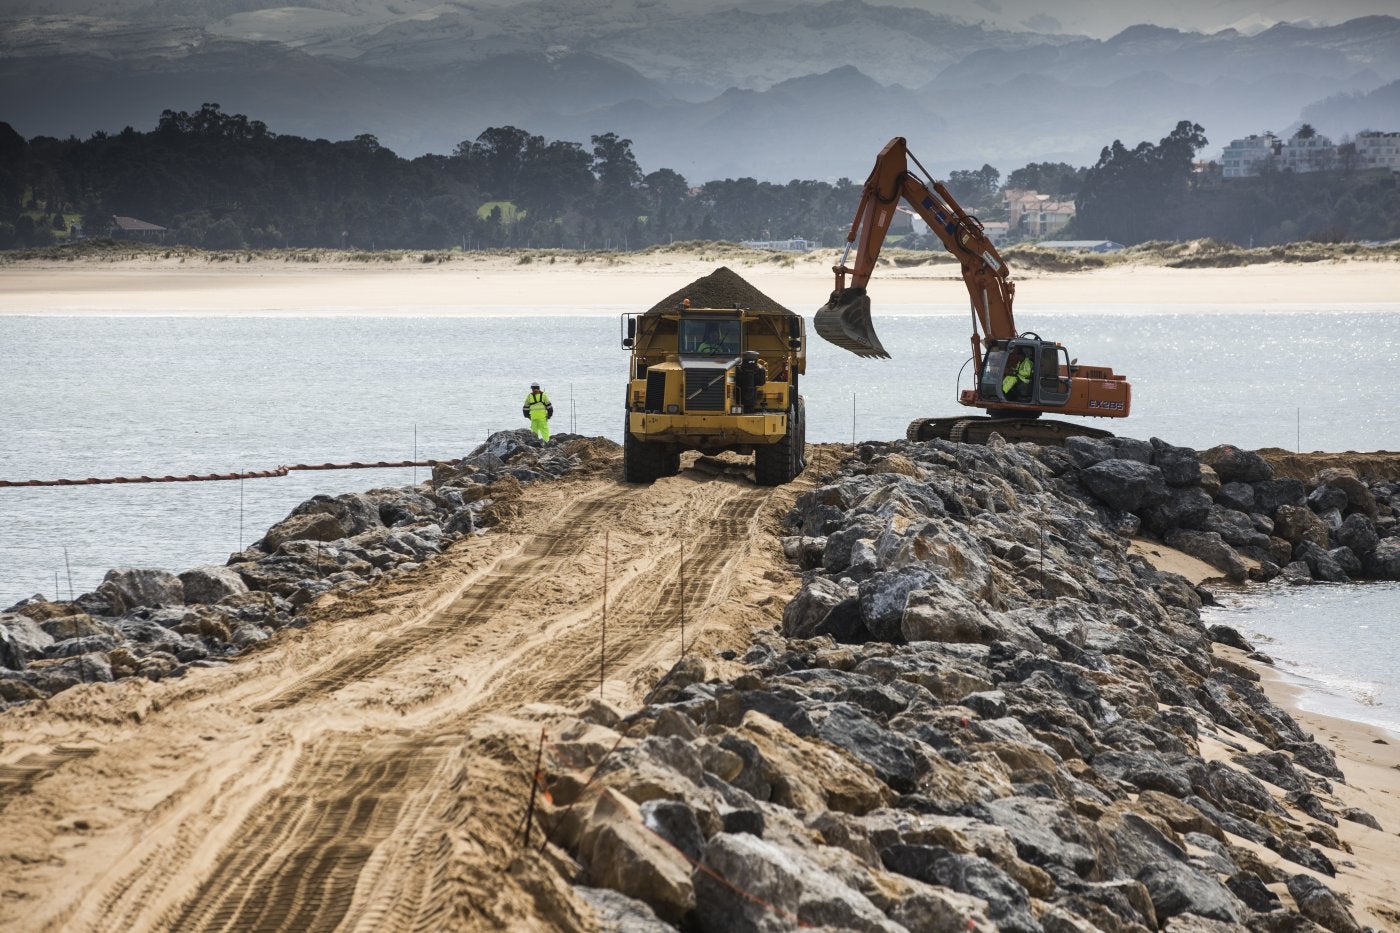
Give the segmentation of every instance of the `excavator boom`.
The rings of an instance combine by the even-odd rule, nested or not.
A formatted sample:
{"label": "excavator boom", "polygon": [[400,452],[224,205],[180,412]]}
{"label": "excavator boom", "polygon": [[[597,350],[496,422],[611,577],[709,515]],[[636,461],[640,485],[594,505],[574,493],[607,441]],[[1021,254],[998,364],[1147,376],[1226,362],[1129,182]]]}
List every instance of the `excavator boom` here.
{"label": "excavator boom", "polygon": [[[977,219],[967,214],[939,181],[926,182],[908,171],[909,154],[905,138],[896,136],[881,151],[863,189],[841,262],[833,268],[837,279],[831,298],[816,314],[814,324],[820,336],[860,356],[889,358],[874,330],[866,288],[901,198],[909,204],[959,262],[979,328],[989,339],[1008,339],[1016,335],[1012,306],[1015,285],[1009,281],[1009,269]],[[855,266],[845,265],[854,248]]]}

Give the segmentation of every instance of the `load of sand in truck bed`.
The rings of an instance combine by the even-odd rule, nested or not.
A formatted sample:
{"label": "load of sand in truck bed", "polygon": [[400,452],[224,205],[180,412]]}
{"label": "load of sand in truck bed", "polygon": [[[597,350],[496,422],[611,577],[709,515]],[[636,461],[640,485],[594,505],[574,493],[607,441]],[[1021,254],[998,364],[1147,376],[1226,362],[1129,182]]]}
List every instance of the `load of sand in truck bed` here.
{"label": "load of sand in truck bed", "polygon": [[757,312],[788,314],[794,313],[760,291],[728,267],[719,267],[715,271],[692,282],[663,299],[647,311],[646,315],[656,315],[675,310],[685,298],[690,298],[690,308],[697,309],[706,308],[731,309],[737,306]]}

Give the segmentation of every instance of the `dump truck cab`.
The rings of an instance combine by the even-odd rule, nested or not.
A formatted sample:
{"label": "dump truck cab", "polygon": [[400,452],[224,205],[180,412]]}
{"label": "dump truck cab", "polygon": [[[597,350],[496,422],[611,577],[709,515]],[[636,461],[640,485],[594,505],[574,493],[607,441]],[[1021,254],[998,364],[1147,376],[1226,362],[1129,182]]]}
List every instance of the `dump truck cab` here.
{"label": "dump truck cab", "polygon": [[789,311],[694,307],[684,300],[669,308],[622,316],[622,347],[630,351],[624,446],[624,478],[630,482],[647,482],[679,472],[680,453],[689,449],[711,454],[727,451],[755,454],[756,480],[763,485],[778,485],[792,480],[805,466],[805,407],[798,392],[799,378],[805,370],[805,334],[803,318]]}

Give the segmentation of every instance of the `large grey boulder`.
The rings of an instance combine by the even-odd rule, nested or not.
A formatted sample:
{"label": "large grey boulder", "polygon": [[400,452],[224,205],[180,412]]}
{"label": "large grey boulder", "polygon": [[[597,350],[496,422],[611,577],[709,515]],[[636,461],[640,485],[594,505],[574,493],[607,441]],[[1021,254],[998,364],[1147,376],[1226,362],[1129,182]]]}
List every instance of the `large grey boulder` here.
{"label": "large grey boulder", "polygon": [[1339,544],[1349,548],[1359,556],[1374,550],[1380,540],[1375,524],[1365,515],[1355,513],[1346,517],[1334,534]]}
{"label": "large grey boulder", "polygon": [[1346,494],[1348,501],[1347,510],[1363,512],[1373,520],[1378,517],[1378,508],[1373,494],[1367,485],[1350,468],[1330,467],[1320,471],[1311,478],[1309,485],[1314,487],[1326,484],[1341,490]]}
{"label": "large grey boulder", "polygon": [[249,592],[247,586],[237,572],[225,566],[208,565],[190,569],[179,575],[187,604],[214,604],[229,596],[243,595]]}
{"label": "large grey boulder", "polygon": [[1159,536],[1171,529],[1179,527],[1199,528],[1215,506],[1210,497],[1197,486],[1175,486],[1167,488],[1168,495],[1163,501],[1143,509],[1142,515],[1147,527]]}
{"label": "large grey boulder", "polygon": [[1242,582],[1247,578],[1249,566],[1241,556],[1215,532],[1201,532],[1184,529],[1178,529],[1168,533],[1164,540],[1167,545],[1194,556],[1223,571],[1228,578],[1235,582]]}
{"label": "large grey boulder", "polygon": [[663,918],[675,924],[695,907],[695,894],[688,865],[678,851],[644,825],[639,807],[614,789],[606,788],[599,796],[580,835],[579,854],[591,883],[614,890],[647,904]]}
{"label": "large grey boulder", "polygon": [[43,629],[41,625],[28,617],[17,613],[11,614],[0,614],[0,630],[11,644],[27,658],[40,657],[55,641],[54,636]]}
{"label": "large grey boulder", "polygon": [[983,899],[987,903],[986,915],[996,923],[998,930],[1010,933],[1042,933],[1043,928],[1031,912],[1030,898],[1026,890],[1004,871],[989,861],[973,855],[957,854],[938,846],[915,844],[894,844],[880,849],[880,857],[887,870],[930,884],[942,886]]}
{"label": "large grey boulder", "polygon": [[375,528],[384,527],[380,514],[380,503],[368,494],[348,493],[333,497],[322,495],[314,496],[294,508],[290,516],[326,514],[335,518],[344,530],[340,537],[358,535]]}
{"label": "large grey boulder", "polygon": [[115,614],[121,615],[139,607],[176,607],[184,605],[185,600],[182,583],[176,575],[165,570],[142,568],[117,568],[108,571],[96,592],[109,601]]}
{"label": "large grey boulder", "polygon": [[1303,540],[1308,540],[1324,548],[1328,544],[1330,530],[1326,523],[1306,507],[1285,505],[1280,507],[1275,514],[1275,535],[1288,541],[1295,546]]}
{"label": "large grey boulder", "polygon": [[1267,549],[1269,545],[1269,536],[1258,531],[1250,516],[1244,513],[1216,505],[1211,507],[1197,526],[1201,531],[1218,533],[1225,542],[1236,547],[1251,546]]}
{"label": "large grey boulder", "polygon": [[799,926],[884,933],[896,933],[903,928],[890,921],[867,897],[845,884],[798,851],[747,834],[723,832],[713,836],[706,847],[702,865],[693,873],[697,904],[695,916],[700,931],[779,931]]}
{"label": "large grey boulder", "polygon": [[1341,510],[1346,508],[1349,503],[1348,497],[1345,491],[1332,485],[1325,484],[1315,487],[1306,497],[1305,504],[1316,512],[1321,513],[1333,510]]}
{"label": "large grey boulder", "polygon": [[1224,483],[1235,481],[1252,483],[1273,478],[1272,470],[1268,463],[1256,452],[1242,449],[1231,445],[1220,445],[1200,453],[1200,463],[1210,466]]}
{"label": "large grey boulder", "polygon": [[1287,888],[1303,916],[1333,933],[1361,933],[1362,929],[1341,900],[1324,884],[1311,876],[1299,874],[1287,878]]}
{"label": "large grey boulder", "polygon": [[833,609],[851,595],[847,589],[832,579],[818,576],[802,586],[783,611],[782,631],[785,637],[804,639],[814,637]]}
{"label": "large grey boulder", "polygon": [[303,540],[327,542],[338,540],[346,536],[346,529],[335,516],[325,512],[311,512],[292,515],[270,528],[257,546],[270,554],[277,552],[284,543]]}
{"label": "large grey boulder", "polygon": [[1294,558],[1307,563],[1313,579],[1337,583],[1348,582],[1348,576],[1339,561],[1326,549],[1310,541],[1302,541],[1295,549]]}
{"label": "large grey boulder", "polygon": [[1306,493],[1305,485],[1299,480],[1291,478],[1279,478],[1260,481],[1253,484],[1254,495],[1256,506],[1254,510],[1271,516],[1281,505],[1304,505]]}
{"label": "large grey boulder", "polygon": [[1227,923],[1239,924],[1243,913],[1243,906],[1235,896],[1213,876],[1182,862],[1163,861],[1150,864],[1139,872],[1137,878],[1149,891],[1159,923],[1181,914],[1190,913]]}
{"label": "large grey boulder", "polygon": [[1070,455],[1076,465],[1082,470],[1118,456],[1113,446],[1105,440],[1080,436],[1072,436],[1065,439],[1063,447]]}
{"label": "large grey boulder", "polygon": [[1367,555],[1364,561],[1366,572],[1369,576],[1379,579],[1400,580],[1400,538],[1386,538],[1380,542],[1371,553]]}
{"label": "large grey boulder", "polygon": [[1198,484],[1201,478],[1201,465],[1196,451],[1190,448],[1178,447],[1154,437],[1150,441],[1153,451],[1151,463],[1160,469],[1168,486],[1188,486]]}
{"label": "large grey boulder", "polygon": [[934,577],[930,571],[917,565],[881,572],[860,583],[858,591],[862,621],[876,639],[897,643],[903,640],[901,625],[911,592],[924,587]]}
{"label": "large grey boulder", "polygon": [[1221,485],[1216,497],[1217,501],[1222,507],[1248,514],[1256,512],[1254,485],[1246,483],[1233,481]]}
{"label": "large grey boulder", "polygon": [[1082,471],[1079,476],[1081,482],[1096,498],[1115,509],[1134,512],[1162,501],[1168,497],[1166,482],[1159,468],[1133,460],[1111,459],[1100,462]]}

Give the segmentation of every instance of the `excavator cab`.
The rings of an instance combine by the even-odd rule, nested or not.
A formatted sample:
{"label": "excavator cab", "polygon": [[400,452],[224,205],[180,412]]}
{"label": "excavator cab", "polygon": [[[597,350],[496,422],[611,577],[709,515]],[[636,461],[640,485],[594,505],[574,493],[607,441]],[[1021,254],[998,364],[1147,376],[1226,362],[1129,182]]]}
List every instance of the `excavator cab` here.
{"label": "excavator cab", "polygon": [[[994,342],[987,347],[978,380],[977,397],[980,402],[1033,407],[1064,406],[1070,398],[1070,363],[1066,349],[1057,343],[1041,340],[1036,334],[1025,334],[1010,340]],[[1024,379],[1019,376],[1022,361],[1030,361],[1029,378]]]}

